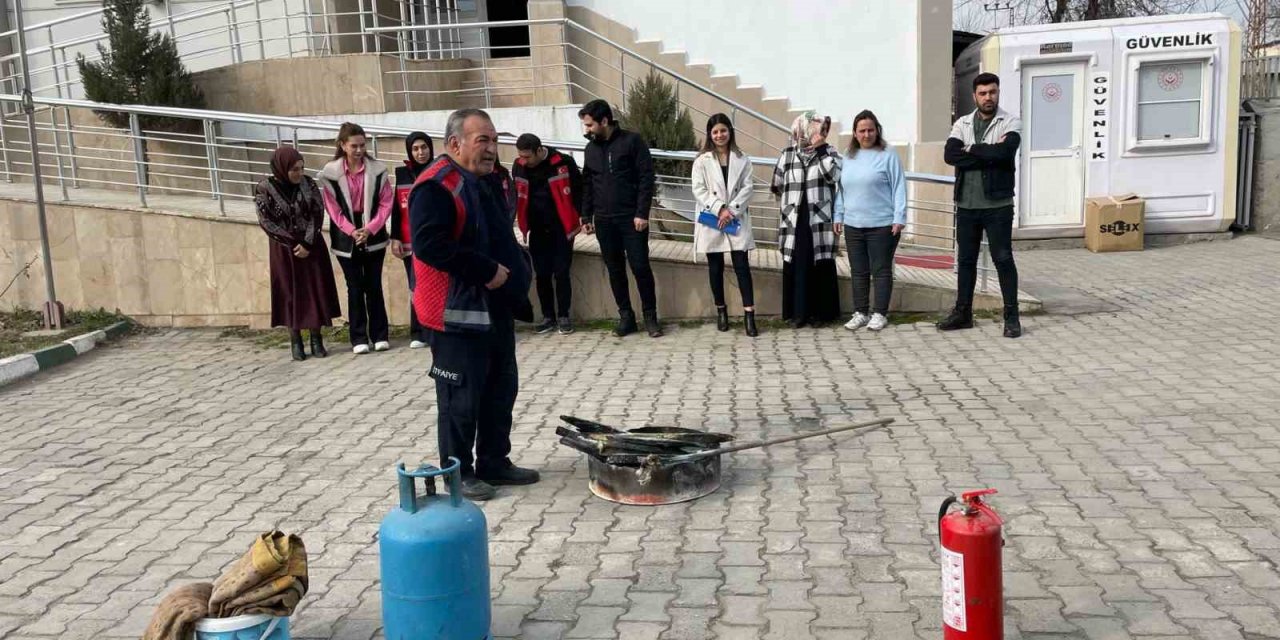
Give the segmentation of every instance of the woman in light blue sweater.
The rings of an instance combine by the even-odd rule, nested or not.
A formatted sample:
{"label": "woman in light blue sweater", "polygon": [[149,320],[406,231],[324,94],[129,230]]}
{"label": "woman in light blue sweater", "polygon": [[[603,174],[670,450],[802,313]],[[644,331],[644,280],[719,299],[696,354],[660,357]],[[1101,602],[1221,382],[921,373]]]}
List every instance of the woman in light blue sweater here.
{"label": "woman in light blue sweater", "polygon": [[[906,220],[907,198],[905,176],[897,154],[885,146],[879,121],[871,111],[865,109],[854,118],[854,139],[847,149],[835,204],[834,222],[837,234],[844,234],[852,276],[852,290],[855,313],[844,328],[854,331],[864,326],[873,331],[879,331],[888,325],[887,313],[892,293],[894,255]],[[874,307],[870,300],[870,285],[873,280],[875,287]]]}

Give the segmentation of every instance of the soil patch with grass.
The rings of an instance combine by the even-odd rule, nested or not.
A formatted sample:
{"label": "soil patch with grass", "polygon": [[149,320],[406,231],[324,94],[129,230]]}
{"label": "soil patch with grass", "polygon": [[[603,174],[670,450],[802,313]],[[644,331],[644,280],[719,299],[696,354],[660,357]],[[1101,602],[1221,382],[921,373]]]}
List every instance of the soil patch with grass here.
{"label": "soil patch with grass", "polygon": [[43,321],[41,312],[28,309],[18,309],[0,312],[0,358],[27,353],[58,344],[70,338],[103,329],[122,321],[128,321],[136,327],[128,317],[117,312],[111,312],[101,309],[95,310],[67,311],[63,331],[55,335],[25,335],[43,329]]}

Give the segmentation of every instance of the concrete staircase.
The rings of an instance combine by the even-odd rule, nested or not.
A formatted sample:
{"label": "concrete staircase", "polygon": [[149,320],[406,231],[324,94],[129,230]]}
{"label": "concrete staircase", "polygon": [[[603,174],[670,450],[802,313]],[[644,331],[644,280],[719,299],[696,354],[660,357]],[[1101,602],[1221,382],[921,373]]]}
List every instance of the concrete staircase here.
{"label": "concrete staircase", "polygon": [[467,96],[472,104],[481,104],[476,98],[483,98],[486,75],[490,87],[488,107],[522,107],[535,105],[535,78],[531,58],[526,56],[506,58],[490,59],[487,63],[487,69],[470,69],[463,75],[462,88],[467,92],[460,95]]}
{"label": "concrete staircase", "polygon": [[[690,60],[686,51],[667,48],[659,39],[639,39],[633,29],[583,7],[567,6],[567,17],[641,55],[643,59],[656,63],[688,79],[691,83],[750,109],[787,128],[785,132],[745,113],[736,112],[732,106],[707,94],[691,90],[686,86],[680,90],[679,97],[688,108],[699,131],[711,113],[724,112],[733,118],[739,134],[739,143],[745,151],[754,155],[773,155],[788,144],[790,123],[810,107],[803,105],[796,106],[785,96],[770,96],[762,85],[743,83],[736,74],[717,69],[710,62]],[[624,63],[628,85],[647,74],[647,66],[640,61],[628,59]],[[834,144],[839,139],[840,123],[833,121],[831,139]],[[611,60],[617,60],[618,54],[614,51]],[[575,91],[575,98],[583,92]]]}

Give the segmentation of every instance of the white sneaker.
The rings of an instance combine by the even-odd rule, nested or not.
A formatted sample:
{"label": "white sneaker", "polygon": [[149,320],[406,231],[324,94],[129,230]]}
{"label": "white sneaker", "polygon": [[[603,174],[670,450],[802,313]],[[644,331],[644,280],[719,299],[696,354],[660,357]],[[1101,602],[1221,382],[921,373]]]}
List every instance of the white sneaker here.
{"label": "white sneaker", "polygon": [[358,344],[353,346],[353,354],[359,355],[368,354],[370,351],[369,345],[365,344]]}
{"label": "white sneaker", "polygon": [[391,345],[388,341],[377,341],[374,346],[374,351],[381,352],[389,350]]}
{"label": "white sneaker", "polygon": [[427,347],[427,343],[419,340],[412,340],[409,346],[410,349],[421,349]]}
{"label": "white sneaker", "polygon": [[844,328],[851,331],[855,331],[860,328],[867,325],[869,321],[869,317],[859,312],[855,312],[849,321],[844,326]]}
{"label": "white sneaker", "polygon": [[874,313],[870,319],[867,325],[868,330],[873,331],[879,331],[885,328],[888,324],[888,320],[885,315],[878,313]]}

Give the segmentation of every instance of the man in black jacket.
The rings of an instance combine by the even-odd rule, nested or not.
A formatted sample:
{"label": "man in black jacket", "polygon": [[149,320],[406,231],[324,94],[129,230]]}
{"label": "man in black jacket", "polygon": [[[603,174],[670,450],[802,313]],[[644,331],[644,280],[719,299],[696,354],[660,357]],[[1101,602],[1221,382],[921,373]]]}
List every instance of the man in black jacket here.
{"label": "man in black jacket", "polygon": [[660,337],[663,333],[658,317],[654,277],[649,262],[648,236],[649,212],[654,193],[655,175],[647,143],[639,135],[619,128],[607,102],[597,99],[587,103],[578,113],[589,141],[584,154],[584,188],[582,205],[583,229],[587,234],[598,233],[599,244],[621,320],[613,332],[620,337],[636,332],[637,326],[631,303],[626,267],[629,263],[639,291],[646,330],[650,337]]}
{"label": "man in black jacket", "polygon": [[957,250],[957,298],[955,308],[936,326],[942,331],[973,328],[972,304],[982,235],[986,234],[992,259],[997,271],[1004,304],[1004,336],[1017,339],[1021,334],[1017,295],[1017,272],[1013,256],[1011,241],[1014,212],[1014,191],[1017,153],[1020,143],[1021,122],[1017,117],[999,108],[999,77],[990,73],[981,73],[973,81],[975,111],[957,120],[945,145],[944,160],[956,168],[955,198],[956,206],[955,222]]}
{"label": "man in black jacket", "polygon": [[462,493],[472,500],[487,500],[497,494],[493,485],[518,485],[538,482],[538,472],[513,466],[509,458],[513,408],[519,388],[514,339],[514,319],[533,320],[527,294],[533,273],[527,257],[513,235],[507,199],[489,177],[497,160],[497,134],[487,113],[476,109],[456,110],[449,118],[446,133],[447,156],[438,159],[418,177],[409,199],[413,254],[418,278],[414,294],[414,311],[428,331],[432,357],[430,376],[435,380],[438,410],[438,442],[443,465],[453,456],[461,462]]}

